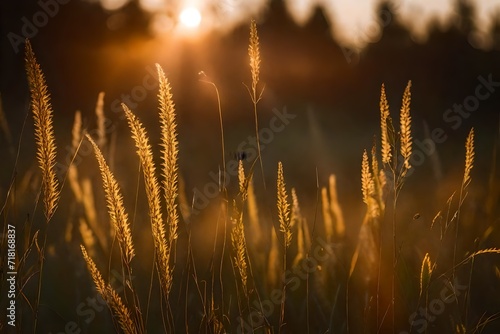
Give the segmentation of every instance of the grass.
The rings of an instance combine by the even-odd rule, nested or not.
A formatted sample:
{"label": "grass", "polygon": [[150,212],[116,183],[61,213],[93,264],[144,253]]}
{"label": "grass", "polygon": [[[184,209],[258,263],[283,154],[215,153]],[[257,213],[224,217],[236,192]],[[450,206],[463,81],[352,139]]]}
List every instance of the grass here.
{"label": "grass", "polygon": [[[409,206],[406,188],[413,150],[411,106],[411,80],[404,89],[399,116],[399,132],[394,128],[384,83],[380,95],[380,150],[375,143],[371,149],[360,152],[361,162],[359,196],[364,204],[362,223],[355,226],[345,218],[335,174],[330,175],[326,185],[316,184],[316,197],[305,202],[314,204],[313,210],[305,210],[299,203],[302,199],[296,187],[287,188],[283,162],[277,164],[275,189],[267,189],[259,138],[258,104],[263,94],[260,84],[260,47],[256,22],[250,24],[249,62],[252,81],[248,88],[253,108],[258,153],[246,172],[244,159],[237,158],[237,181],[233,188],[226,180],[225,139],[219,91],[212,81],[218,100],[223,167],[215,218],[209,218],[214,233],[201,236],[213,248],[193,244],[195,235],[201,233],[187,195],[179,158],[180,148],[176,110],[170,83],[161,66],[157,64],[160,142],[159,148],[152,144],[145,126],[127,105],[122,104],[137,156],[130,166],[139,164],[142,181],[138,180],[134,207],[128,208],[135,194],[122,191],[112,163],[116,150],[105,135],[104,93],[99,94],[96,110],[98,129],[95,137],[85,132],[81,112],[75,114],[71,145],[73,160],[84,145],[90,144],[96,158],[103,189],[80,175],[82,168],[71,163],[66,175],[71,192],[64,192],[65,181],[60,183],[55,169],[57,152],[49,93],[41,68],[28,40],[26,44],[26,65],[31,98],[37,161],[41,170],[40,194],[44,205],[45,226],[38,226],[28,218],[23,237],[19,235],[17,301],[26,310],[18,323],[20,328],[37,333],[51,327],[44,321],[45,307],[52,302],[43,287],[61,284],[43,270],[47,255],[47,237],[62,240],[72,261],[86,266],[88,272],[72,283],[75,309],[81,301],[77,291],[95,289],[111,312],[97,317],[96,324],[78,323],[86,333],[108,322],[116,332],[135,333],[183,332],[196,333],[296,333],[337,332],[348,333],[371,332],[490,332],[499,326],[500,305],[491,300],[491,309],[484,311],[473,302],[481,283],[475,282],[482,272],[497,273],[495,284],[500,280],[499,247],[488,246],[499,211],[490,208],[486,228],[469,249],[465,247],[466,234],[478,218],[468,214],[467,199],[474,173],[475,155],[474,128],[465,139],[463,178],[457,181],[457,196],[451,195],[429,225],[421,225],[418,230],[432,242],[409,246],[404,222]],[[49,222],[67,220],[56,212],[60,199],[68,203],[75,221],[68,222],[65,236],[50,236],[47,229]],[[104,196],[111,229],[97,222],[100,216],[96,196]],[[149,224],[144,224],[141,202],[145,203]],[[256,180],[254,170],[258,161],[263,179]],[[120,280],[111,276],[114,270],[120,274]],[[161,157],[158,171],[156,153]],[[490,197],[496,196],[494,186]],[[13,200],[8,198],[4,208]]]}

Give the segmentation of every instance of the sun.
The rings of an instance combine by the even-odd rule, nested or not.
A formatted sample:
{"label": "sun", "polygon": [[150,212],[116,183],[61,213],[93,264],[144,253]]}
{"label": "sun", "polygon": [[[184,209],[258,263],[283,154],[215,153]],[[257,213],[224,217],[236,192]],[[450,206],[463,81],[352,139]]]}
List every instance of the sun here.
{"label": "sun", "polygon": [[179,19],[181,23],[185,26],[189,28],[195,28],[199,26],[201,22],[201,15],[198,9],[194,7],[185,7],[181,12],[179,16]]}

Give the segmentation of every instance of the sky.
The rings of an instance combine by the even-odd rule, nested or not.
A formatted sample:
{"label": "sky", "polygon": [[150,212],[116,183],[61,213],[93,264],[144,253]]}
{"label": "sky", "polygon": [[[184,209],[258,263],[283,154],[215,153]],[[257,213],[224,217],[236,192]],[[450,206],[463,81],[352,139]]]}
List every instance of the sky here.
{"label": "sky", "polygon": [[[339,42],[352,47],[362,47],[377,41],[380,37],[381,28],[393,19],[382,13],[376,12],[380,0],[284,0],[289,12],[297,23],[305,25],[318,5],[323,8],[331,25],[332,33]],[[207,31],[214,29],[229,29],[255,16],[264,11],[269,2],[265,0],[179,0],[175,1],[153,0],[137,0],[141,7],[152,14],[151,29],[157,33],[167,31],[176,25],[176,19],[185,7],[193,7],[198,9],[201,15],[200,29]],[[403,24],[411,29],[415,39],[425,40],[425,33],[427,25],[432,22],[437,22],[444,27],[452,23],[454,18],[454,4],[459,0],[393,0],[393,10],[397,17],[401,19]],[[488,43],[486,34],[493,22],[495,15],[500,17],[500,0],[464,0],[474,4],[476,8],[475,21],[477,29],[474,38],[480,40],[485,47]],[[131,0],[87,0],[93,2],[99,1],[105,10],[117,11]],[[386,19],[381,23],[376,19],[381,15]]]}

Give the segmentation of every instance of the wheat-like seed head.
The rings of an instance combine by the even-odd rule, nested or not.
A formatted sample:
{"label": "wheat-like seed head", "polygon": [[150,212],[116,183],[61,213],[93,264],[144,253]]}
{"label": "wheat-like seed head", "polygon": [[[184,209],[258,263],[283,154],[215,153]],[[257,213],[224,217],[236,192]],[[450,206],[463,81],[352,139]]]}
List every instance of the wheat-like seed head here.
{"label": "wheat-like seed head", "polygon": [[369,217],[376,218],[380,216],[380,208],[378,203],[375,197],[375,184],[374,177],[370,169],[368,157],[366,150],[364,150],[362,161],[362,165],[361,178],[362,186],[363,202],[367,205]]}
{"label": "wheat-like seed head", "polygon": [[290,245],[292,237],[290,222],[289,208],[289,204],[287,200],[288,196],[286,192],[284,177],[283,172],[283,167],[281,162],[279,162],[278,165],[277,190],[277,201],[278,215],[280,230],[284,234],[285,248],[286,248]]}
{"label": "wheat-like seed head", "polygon": [[106,284],[103,279],[102,276],[94,262],[90,257],[87,252],[84,246],[80,245],[83,257],[86,263],[97,290],[106,301]]}
{"label": "wheat-like seed head", "polygon": [[367,152],[364,150],[362,159],[361,178],[362,190],[363,198],[363,202],[368,205],[370,204],[369,199],[373,195],[374,191],[374,186],[372,174],[371,175],[370,169]]}
{"label": "wheat-like seed head", "polygon": [[165,236],[165,228],[161,213],[160,188],[156,176],[156,170],[153,160],[152,151],[146,131],[139,120],[130,110],[125,104],[121,104],[124,110],[128,121],[137,150],[137,153],[140,159],[143,172],[151,222],[153,238],[155,246],[157,267],[159,274],[163,292],[166,296],[170,291],[172,280],[172,270],[169,265],[170,251],[169,244]]}
{"label": "wheat-like seed head", "polygon": [[290,221],[290,227],[294,227],[302,217],[299,204],[298,199],[295,188],[292,188],[291,191],[292,203],[291,208]]}
{"label": "wheat-like seed head", "polygon": [[382,163],[386,164],[390,163],[392,155],[391,151],[391,147],[388,136],[388,132],[387,121],[390,117],[389,106],[386,95],[385,89],[385,85],[382,83],[381,90],[380,102],[381,124],[381,145]]}
{"label": "wheat-like seed head", "polygon": [[82,120],[81,113],[78,109],[75,113],[73,125],[72,130],[72,147],[73,153],[75,152],[78,147],[81,140],[82,130]]}
{"label": "wheat-like seed head", "polygon": [[53,111],[50,101],[50,97],[42,70],[36,59],[29,40],[26,40],[26,47],[25,54],[26,68],[31,97],[31,108],[33,115],[35,130],[35,136],[37,147],[37,157],[42,173],[43,196],[46,221],[49,222],[56,209],[60,193],[59,186],[55,170],[56,146],[55,142],[52,117]]}
{"label": "wheat-like seed head", "polygon": [[98,162],[103,182],[103,187],[105,191],[108,210],[112,224],[115,229],[123,258],[126,263],[130,263],[135,254],[127,213],[125,211],[121,191],[113,174],[110,170],[97,144],[96,144],[88,134],[86,136],[94,148],[95,155]]}
{"label": "wheat-like seed head", "polygon": [[465,146],[466,148],[465,164],[465,168],[462,186],[463,186],[464,189],[469,184],[471,179],[470,174],[474,164],[474,158],[475,154],[474,149],[474,128],[472,128],[469,133],[467,137]]}
{"label": "wheat-like seed head", "polygon": [[291,195],[292,201],[290,217],[290,224],[291,228],[297,225],[297,243],[298,247],[297,254],[304,253],[304,236],[302,228],[301,223],[303,219],[300,208],[298,199],[295,188],[291,188]]}
{"label": "wheat-like seed head", "polygon": [[156,64],[159,77],[160,86],[158,95],[159,103],[161,130],[163,174],[163,186],[167,209],[169,229],[169,238],[171,242],[177,238],[178,221],[179,219],[177,209],[176,199],[178,195],[178,150],[177,129],[175,107],[171,92],[171,87],[164,72],[159,64]]}
{"label": "wheat-like seed head", "polygon": [[136,334],[137,330],[133,322],[131,317],[131,313],[128,309],[123,303],[121,298],[112,287],[108,283],[107,290],[107,302],[113,312],[114,316],[116,317],[119,324],[124,333],[129,334]]}
{"label": "wheat-like seed head", "polygon": [[291,188],[292,205],[292,209],[291,216],[292,226],[297,226],[297,254],[293,262],[293,266],[297,265],[301,260],[305,258],[306,252],[306,240],[304,228],[304,220],[305,220],[302,216],[295,188]]}
{"label": "wheat-like seed head", "polygon": [[136,334],[137,330],[131,318],[130,312],[123,303],[121,299],[114,289],[110,285],[105,283],[100,272],[94,262],[88,254],[84,246],[80,245],[83,256],[95,285],[98,292],[106,302],[116,318],[117,318],[119,324],[124,333],[131,334]]}
{"label": "wheat-like seed head", "polygon": [[420,280],[420,296],[422,296],[423,291],[426,287],[429,282],[433,269],[433,267],[431,263],[429,254],[427,252],[424,257],[421,265]]}
{"label": "wheat-like seed head", "polygon": [[244,168],[242,160],[239,160],[238,165],[238,175],[239,187],[239,191],[242,197],[242,199],[243,201],[247,199],[247,188],[245,175]]}
{"label": "wheat-like seed head", "polygon": [[322,210],[323,220],[325,231],[326,237],[328,241],[331,241],[333,237],[333,229],[334,231],[332,216],[331,217],[330,203],[326,187],[322,187],[321,190],[321,198]]}
{"label": "wheat-like seed head", "polygon": [[247,292],[247,265],[246,244],[243,221],[242,220],[242,213],[238,209],[235,201],[233,201],[233,215],[231,219],[233,226],[231,233],[231,239],[233,248],[235,253],[234,260],[239,272],[242,281],[243,289],[246,296]]}
{"label": "wheat-like seed head", "polygon": [[259,81],[260,67],[261,58],[260,60],[259,39],[255,20],[252,19],[250,27],[250,37],[248,53],[249,53],[250,63],[252,78],[252,90],[254,102],[257,100],[257,85]]}
{"label": "wheat-like seed head", "polygon": [[384,193],[384,188],[386,184],[385,174],[383,169],[379,170],[377,157],[376,154],[376,145],[374,144],[372,148],[371,154],[372,162],[372,172],[374,188],[374,200],[373,198],[374,206],[374,212],[372,212],[375,216],[379,216],[385,208]]}
{"label": "wheat-like seed head", "polygon": [[105,117],[104,112],[104,99],[105,93],[103,92],[99,92],[96,104],[95,111],[96,116],[97,120],[97,143],[99,147],[103,148],[107,141],[106,138]]}
{"label": "wheat-like seed head", "polygon": [[343,213],[342,209],[338,200],[338,197],[336,183],[336,177],[333,173],[329,177],[329,186],[330,204],[330,208],[334,218],[335,218],[335,232],[338,237],[343,237],[345,233],[345,225]]}
{"label": "wheat-like seed head", "polygon": [[500,248],[486,248],[488,249],[483,249],[475,252],[470,255],[469,256],[468,258],[470,259],[475,257],[479,255],[488,254],[500,254]]}
{"label": "wheat-like seed head", "polygon": [[412,147],[411,124],[410,108],[411,96],[411,81],[409,81],[404,92],[403,97],[400,115],[400,146],[401,154],[404,159],[404,168],[407,170],[411,168],[410,161],[409,163],[412,152]]}

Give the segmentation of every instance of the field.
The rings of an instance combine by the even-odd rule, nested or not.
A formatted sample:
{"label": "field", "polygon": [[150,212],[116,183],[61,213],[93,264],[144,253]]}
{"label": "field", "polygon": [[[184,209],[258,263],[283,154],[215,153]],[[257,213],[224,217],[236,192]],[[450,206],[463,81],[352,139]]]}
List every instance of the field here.
{"label": "field", "polygon": [[[426,128],[422,137],[415,138],[412,90],[413,80],[401,88],[382,84],[371,109],[378,122],[369,128],[365,122],[326,138],[323,127],[325,120],[311,111],[277,105],[263,114],[267,91],[261,77],[263,57],[256,23],[252,21],[248,33],[247,75],[241,88],[247,96],[248,123],[227,126],[224,91],[203,72],[198,75],[215,103],[207,107],[217,121],[199,125],[210,129],[204,133],[179,127],[175,88],[159,63],[150,72],[159,82],[153,94],[157,96],[155,122],[147,122],[127,103],[112,104],[113,118],[105,113],[105,92],[98,96],[92,125],[76,111],[72,129],[59,125],[59,110],[53,110],[43,64],[36,59],[36,51],[27,40],[24,57],[30,93],[30,110],[18,146],[5,144],[16,158],[12,166],[4,166],[1,220],[2,294],[1,331],[24,333],[385,333],[498,333],[500,329],[500,260],[498,155],[500,127],[494,135],[481,133],[482,127],[468,127],[463,113],[449,113],[445,118],[453,131],[443,127]],[[338,153],[357,163],[335,173],[327,168]],[[478,78],[480,96],[493,94],[492,75]],[[33,161],[27,168],[17,166],[20,159]],[[9,130],[3,115],[2,130],[7,139]],[[188,149],[197,146],[202,152],[193,157]],[[352,146],[366,148],[352,152]]]}

